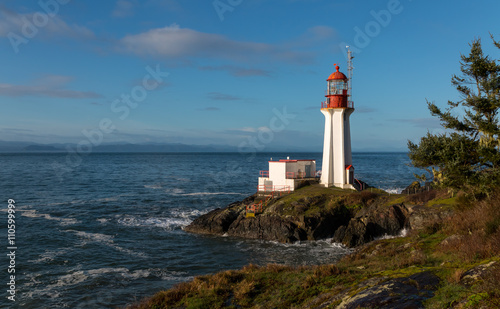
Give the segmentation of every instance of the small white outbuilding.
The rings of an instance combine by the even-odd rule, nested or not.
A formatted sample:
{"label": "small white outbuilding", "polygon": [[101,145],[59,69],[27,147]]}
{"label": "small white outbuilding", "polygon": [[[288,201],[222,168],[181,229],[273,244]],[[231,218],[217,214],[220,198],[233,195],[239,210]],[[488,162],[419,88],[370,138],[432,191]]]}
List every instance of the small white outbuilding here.
{"label": "small white outbuilding", "polygon": [[269,171],[260,171],[258,191],[264,191],[268,192],[275,191],[294,191],[305,178],[314,178],[316,175],[316,160],[294,160],[286,159],[288,160],[269,161]]}

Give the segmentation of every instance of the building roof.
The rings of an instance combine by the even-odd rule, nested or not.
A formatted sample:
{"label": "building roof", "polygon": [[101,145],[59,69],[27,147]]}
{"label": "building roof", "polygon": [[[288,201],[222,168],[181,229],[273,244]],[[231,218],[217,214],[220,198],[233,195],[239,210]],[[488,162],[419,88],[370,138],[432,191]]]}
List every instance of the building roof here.
{"label": "building roof", "polygon": [[278,161],[267,161],[271,163],[271,162],[276,163],[290,163],[302,161],[314,161],[316,160],[306,159],[295,160],[285,159],[281,159]]}
{"label": "building roof", "polygon": [[330,80],[346,80],[347,78],[343,73],[339,72],[339,67],[338,65],[334,68],[336,68],[336,72],[332,73],[328,78],[327,81]]}

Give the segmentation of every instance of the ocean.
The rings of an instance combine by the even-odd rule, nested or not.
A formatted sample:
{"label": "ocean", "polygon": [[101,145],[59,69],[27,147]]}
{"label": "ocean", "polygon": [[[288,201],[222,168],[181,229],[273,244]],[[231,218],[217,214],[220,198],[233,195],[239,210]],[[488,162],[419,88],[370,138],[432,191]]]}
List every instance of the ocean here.
{"label": "ocean", "polygon": [[[97,153],[85,156],[69,165],[66,153],[0,153],[0,182],[2,206],[0,214],[3,260],[0,276],[3,287],[0,300],[0,307],[13,308],[111,308],[122,307],[197,276],[229,269],[237,269],[250,263],[261,265],[276,263],[291,265],[308,265],[334,262],[351,250],[328,240],[283,244],[273,242],[188,234],[181,229],[198,216],[214,209],[242,199],[256,192],[259,171],[268,169],[269,159],[315,159],[321,169],[321,153],[258,153],[254,155],[235,153]],[[399,192],[412,182],[415,170],[408,166],[409,160],[405,153],[353,153],[356,178],[393,193]],[[65,162],[71,167],[63,172],[56,167]],[[15,216],[14,228],[8,226],[9,214]],[[14,207],[9,213],[9,200]]]}

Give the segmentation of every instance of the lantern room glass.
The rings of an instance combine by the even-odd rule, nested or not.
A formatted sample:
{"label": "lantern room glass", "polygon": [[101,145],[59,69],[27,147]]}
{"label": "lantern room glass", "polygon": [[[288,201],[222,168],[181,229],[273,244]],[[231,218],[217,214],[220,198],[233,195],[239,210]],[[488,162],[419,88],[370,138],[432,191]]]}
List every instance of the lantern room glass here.
{"label": "lantern room glass", "polygon": [[329,95],[341,95],[345,94],[344,90],[347,90],[347,83],[343,80],[333,80],[328,82],[329,86],[328,88],[329,90]]}

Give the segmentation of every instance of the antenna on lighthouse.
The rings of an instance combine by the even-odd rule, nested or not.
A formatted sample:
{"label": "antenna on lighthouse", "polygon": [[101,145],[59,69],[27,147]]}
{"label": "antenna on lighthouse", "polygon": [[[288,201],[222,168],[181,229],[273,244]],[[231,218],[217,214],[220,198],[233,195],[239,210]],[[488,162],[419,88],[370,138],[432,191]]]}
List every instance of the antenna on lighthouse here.
{"label": "antenna on lighthouse", "polygon": [[352,64],[352,59],[354,58],[352,55],[352,51],[350,50],[350,46],[346,46],[347,50],[348,70],[348,99],[349,105],[353,106],[352,105],[352,80],[353,70],[354,68]]}

